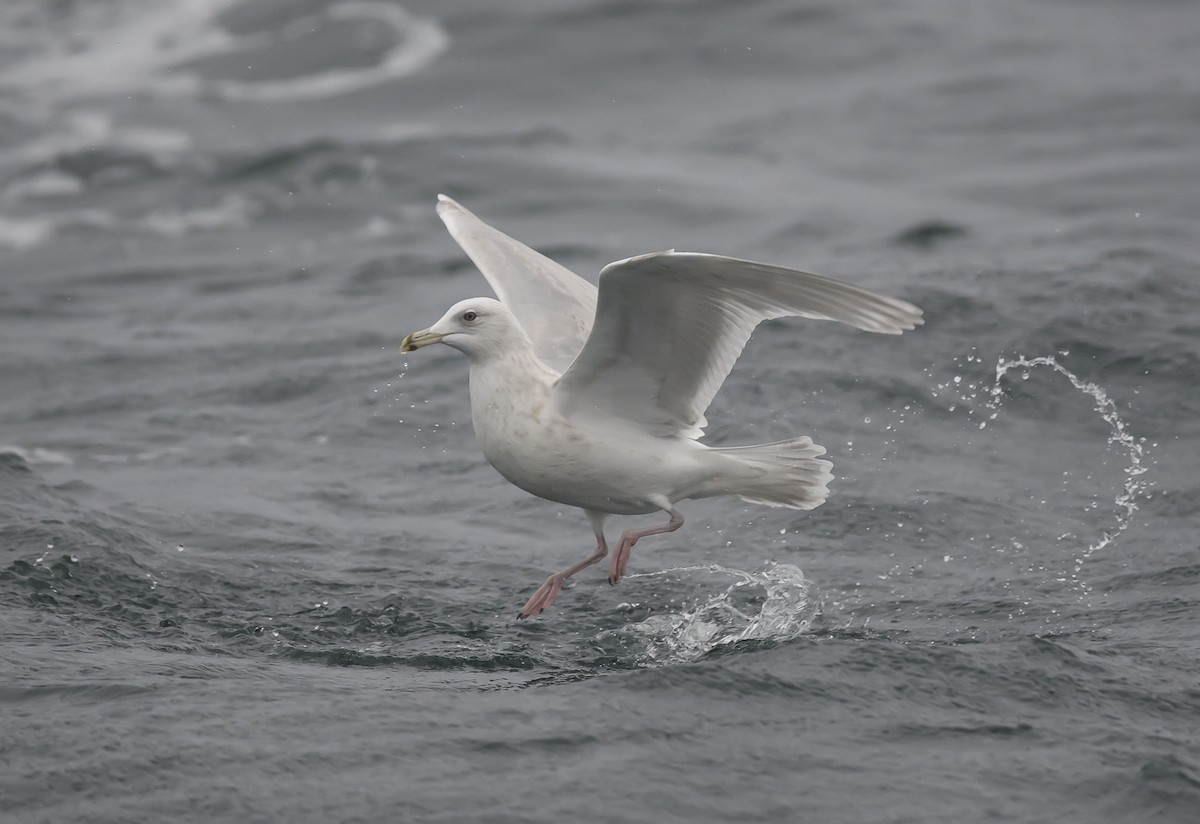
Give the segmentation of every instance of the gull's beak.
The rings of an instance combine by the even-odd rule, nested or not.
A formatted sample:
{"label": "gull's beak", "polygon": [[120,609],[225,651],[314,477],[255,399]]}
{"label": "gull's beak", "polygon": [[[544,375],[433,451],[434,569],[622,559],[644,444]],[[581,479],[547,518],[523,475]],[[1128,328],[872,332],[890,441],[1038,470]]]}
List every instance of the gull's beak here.
{"label": "gull's beak", "polygon": [[407,353],[428,345],[440,342],[444,336],[441,334],[433,332],[429,329],[424,329],[406,336],[403,340],[400,347],[402,353]]}

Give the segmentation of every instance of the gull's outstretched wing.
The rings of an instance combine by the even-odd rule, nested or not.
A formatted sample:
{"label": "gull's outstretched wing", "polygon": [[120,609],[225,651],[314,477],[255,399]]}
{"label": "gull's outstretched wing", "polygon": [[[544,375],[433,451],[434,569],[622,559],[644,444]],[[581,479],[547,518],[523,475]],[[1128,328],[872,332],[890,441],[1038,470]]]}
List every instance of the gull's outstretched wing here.
{"label": "gull's outstretched wing", "polygon": [[559,381],[556,391],[564,412],[627,420],[662,436],[699,437],[705,424],[703,415],[757,325],[765,319],[789,316],[834,320],[876,333],[897,334],[924,322],[917,306],[838,280],[786,268],[708,254],[664,252],[631,258],[607,265],[599,278],[599,301],[594,327],[580,354]]}
{"label": "gull's outstretched wing", "polygon": [[596,287],[564,267],[487,224],[448,196],[438,195],[437,211],[452,236],[486,278],[498,297],[514,315],[531,339],[539,358],[560,372],[577,356],[588,336],[594,318],[597,299]]}

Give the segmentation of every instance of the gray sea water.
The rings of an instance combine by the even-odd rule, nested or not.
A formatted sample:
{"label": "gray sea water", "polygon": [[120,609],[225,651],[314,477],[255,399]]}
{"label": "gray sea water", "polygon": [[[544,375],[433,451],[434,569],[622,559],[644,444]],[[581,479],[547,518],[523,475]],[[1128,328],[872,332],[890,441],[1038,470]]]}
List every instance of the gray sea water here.
{"label": "gray sea water", "polygon": [[[0,13],[0,819],[7,821],[868,822],[1196,822],[1200,817],[1200,70],[1200,6],[1184,0],[811,1],[444,0],[5,0]],[[590,278],[609,260],[670,247],[751,257],[843,277],[923,306],[927,325],[898,339],[798,320],[763,325],[709,412],[708,442],[738,444],[808,434],[828,449],[838,478],[828,503],[809,514],[721,500],[684,503],[685,529],[641,542],[620,585],[588,569],[545,615],[517,624],[514,613],[546,574],[586,555],[593,539],[582,513],[524,495],[485,464],[471,437],[464,359],[444,346],[401,356],[399,339],[486,286],[433,214],[438,191]]]}

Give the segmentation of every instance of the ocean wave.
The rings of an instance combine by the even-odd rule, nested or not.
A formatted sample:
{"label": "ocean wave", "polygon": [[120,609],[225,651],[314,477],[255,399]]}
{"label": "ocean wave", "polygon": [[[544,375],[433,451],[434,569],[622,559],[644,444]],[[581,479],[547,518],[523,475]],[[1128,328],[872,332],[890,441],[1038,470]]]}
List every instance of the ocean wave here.
{"label": "ocean wave", "polygon": [[0,246],[16,251],[26,251],[43,245],[54,238],[72,232],[107,232],[119,235],[145,235],[161,237],[178,237],[197,232],[237,229],[247,227],[264,208],[259,201],[237,193],[229,193],[213,204],[189,209],[155,209],[141,215],[127,217],[102,209],[84,209],[34,216],[0,216]]}
{"label": "ocean wave", "polygon": [[193,159],[193,140],[189,134],[177,129],[124,125],[118,125],[114,114],[88,109],[67,112],[47,125],[48,131],[31,135],[29,140],[0,149],[0,167],[10,167],[13,171],[0,193],[0,200],[9,203],[76,196],[99,185],[130,182],[160,176]]}
{"label": "ocean wave", "polygon": [[30,466],[43,465],[68,466],[75,462],[68,454],[40,447],[25,448],[14,445],[1,445],[0,450],[0,456],[15,456]]}
{"label": "ocean wave", "polygon": [[17,251],[25,251],[43,244],[64,230],[77,229],[102,229],[111,228],[116,222],[115,216],[101,210],[75,210],[69,212],[46,216],[14,217],[0,216],[0,246]]}

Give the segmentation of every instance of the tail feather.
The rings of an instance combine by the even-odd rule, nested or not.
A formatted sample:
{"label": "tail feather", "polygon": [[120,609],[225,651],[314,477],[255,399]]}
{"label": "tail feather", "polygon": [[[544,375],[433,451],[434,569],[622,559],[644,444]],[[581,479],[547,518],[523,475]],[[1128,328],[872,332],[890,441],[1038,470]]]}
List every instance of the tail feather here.
{"label": "tail feather", "polygon": [[833,479],[831,462],[818,458],[827,451],[822,447],[813,443],[810,437],[804,436],[771,443],[736,447],[717,448],[716,451],[735,459],[749,471],[735,482],[731,478],[727,483],[726,494],[732,494],[748,502],[770,506],[782,506],[805,510],[811,510],[822,504],[829,494],[828,485]]}

